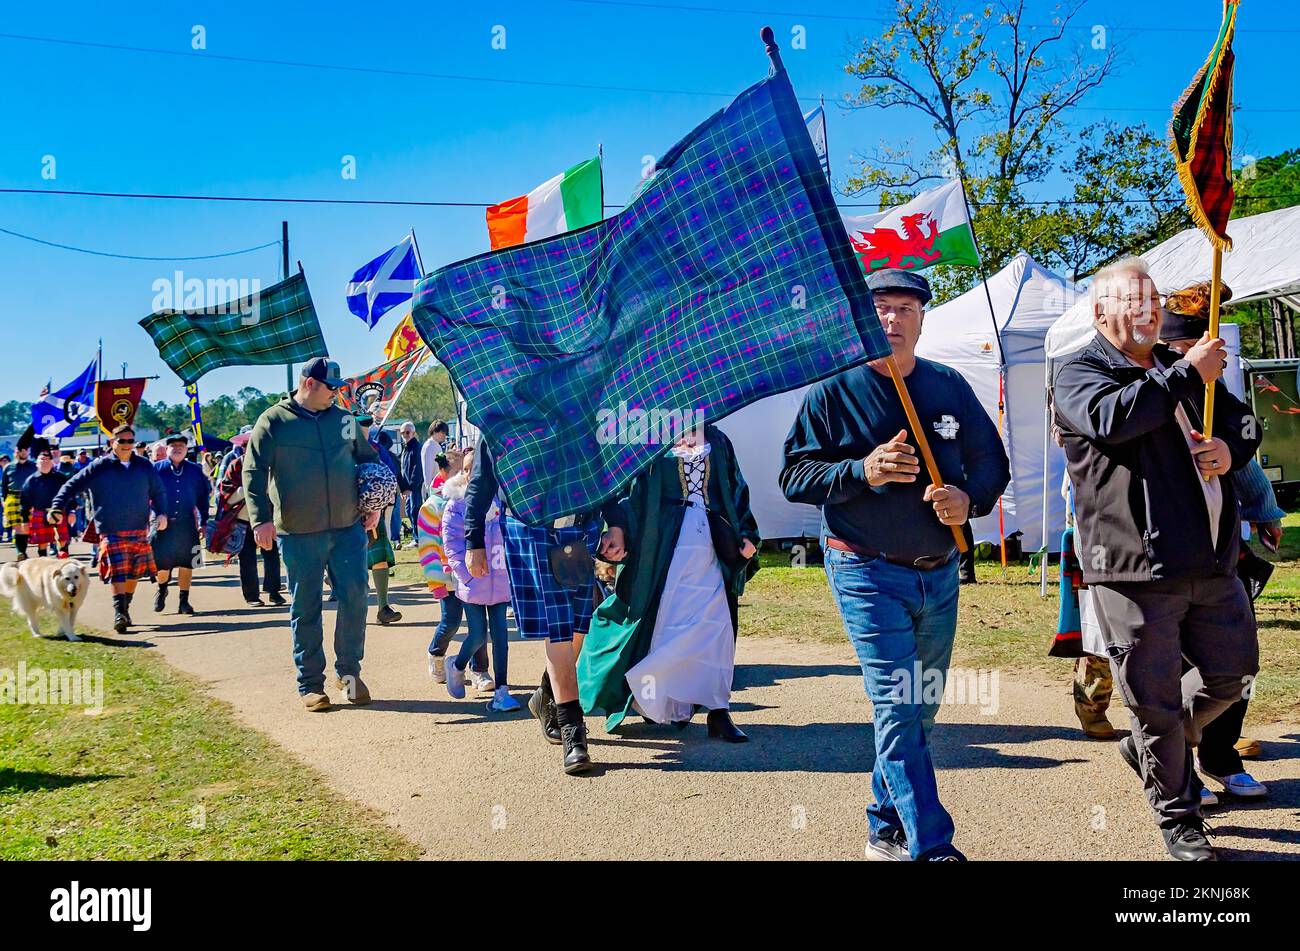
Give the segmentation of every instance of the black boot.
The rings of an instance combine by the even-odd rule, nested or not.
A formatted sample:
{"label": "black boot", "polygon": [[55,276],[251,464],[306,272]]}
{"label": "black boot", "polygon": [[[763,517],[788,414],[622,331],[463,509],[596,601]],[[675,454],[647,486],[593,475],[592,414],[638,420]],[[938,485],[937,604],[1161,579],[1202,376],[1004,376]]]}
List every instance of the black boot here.
{"label": "black boot", "polygon": [[135,626],[129,612],[134,596],[134,592],[128,592],[123,595],[124,601],[123,608],[123,612],[128,626]]}
{"label": "black boot", "polygon": [[129,625],[129,621],[126,611],[126,594],[113,594],[114,614],[114,629],[117,634],[126,634]]}
{"label": "black boot", "polygon": [[713,738],[718,738],[730,743],[741,743],[749,741],[747,735],[736,726],[730,716],[729,710],[724,708],[709,711],[707,718],[708,737]]}
{"label": "black boot", "polygon": [[179,602],[178,605],[178,613],[185,615],[192,615],[196,613],[189,602],[189,590],[181,589],[178,593]]}
{"label": "black boot", "polygon": [[544,737],[548,743],[558,745],[563,742],[553,695],[550,684],[548,671],[544,671],[540,685],[529,698],[528,707],[531,715],[539,721]]}
{"label": "black boot", "polygon": [[15,533],[14,538],[14,542],[17,553],[15,561],[22,561],[28,558],[27,550],[28,548],[28,536],[24,533]]}
{"label": "black boot", "polygon": [[155,612],[160,613],[164,610],[168,592],[169,582],[158,582],[153,607]]}
{"label": "black boot", "polygon": [[587,749],[587,733],[585,724],[567,725],[561,728],[564,752],[563,763],[564,772],[571,775],[585,772],[591,769],[593,765]]}

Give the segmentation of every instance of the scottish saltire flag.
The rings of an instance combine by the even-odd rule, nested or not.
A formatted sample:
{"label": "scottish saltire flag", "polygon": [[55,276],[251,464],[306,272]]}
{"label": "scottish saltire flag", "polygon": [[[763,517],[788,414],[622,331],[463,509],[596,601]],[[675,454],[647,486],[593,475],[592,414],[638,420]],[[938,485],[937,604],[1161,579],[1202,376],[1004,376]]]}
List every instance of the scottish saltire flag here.
{"label": "scottish saltire flag", "polygon": [[349,310],[364,321],[372,329],[386,312],[410,299],[413,293],[415,282],[420,276],[413,234],[408,234],[399,244],[356,271],[347,287],[347,299]]}
{"label": "scottish saltire flag", "polygon": [[98,364],[97,359],[93,359],[88,367],[75,379],[58,390],[51,393],[48,384],[42,391],[40,399],[31,406],[32,424],[36,435],[52,438],[63,438],[72,435],[80,425],[94,418],[94,394]]}
{"label": "scottish saltire flag", "polygon": [[666,153],[623,212],[581,230],[476,256],[432,273],[418,284],[412,311],[419,334],[449,371],[493,453],[500,482],[515,515],[534,525],[591,508],[615,495],[664,451],[675,427],[712,421],[763,397],[796,388],[891,352],[785,71],[778,71],[705,121]]}
{"label": "scottish saltire flag", "polygon": [[214,368],[236,365],[269,365],[302,362],[328,353],[303,272],[240,299],[197,310],[164,310],[153,313],[139,322],[152,338],[163,361],[187,384],[193,383]]}

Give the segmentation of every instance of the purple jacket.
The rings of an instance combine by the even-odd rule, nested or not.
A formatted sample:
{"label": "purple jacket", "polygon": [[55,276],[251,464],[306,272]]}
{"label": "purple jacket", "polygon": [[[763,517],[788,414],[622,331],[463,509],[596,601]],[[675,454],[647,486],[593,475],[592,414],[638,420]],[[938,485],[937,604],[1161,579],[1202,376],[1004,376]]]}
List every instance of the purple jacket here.
{"label": "purple jacket", "polygon": [[456,577],[457,597],[465,603],[483,605],[504,603],[510,600],[509,576],[505,564],[505,548],[499,511],[487,519],[485,529],[485,546],[487,550],[489,570],[487,575],[481,578],[471,576],[466,566],[465,501],[464,497],[467,480],[463,474],[448,480],[442,488],[448,502],[443,512],[442,528],[445,559],[448,567]]}

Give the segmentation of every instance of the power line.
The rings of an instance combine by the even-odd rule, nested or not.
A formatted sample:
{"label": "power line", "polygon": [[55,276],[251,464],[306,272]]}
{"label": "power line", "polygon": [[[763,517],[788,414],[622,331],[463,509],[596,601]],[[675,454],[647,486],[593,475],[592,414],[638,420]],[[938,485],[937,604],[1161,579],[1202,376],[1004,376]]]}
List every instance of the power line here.
{"label": "power line", "polygon": [[[122,52],[129,52],[189,59],[198,61],[211,60],[254,65],[263,65],[434,80],[489,83],[542,88],[632,93],[655,95],[679,95],[732,99],[736,91],[725,92],[687,89],[616,85],[554,80],[542,80],[405,70],[331,63],[263,58],[214,53],[206,51],[174,50],[11,33],[0,33],[1,39]],[[1106,106],[1073,106],[1076,111],[1102,112],[1169,113],[1169,109],[1159,107]],[[1238,113],[1300,114],[1300,108],[1237,108]],[[804,103],[820,103],[820,97],[795,97]]]}
{"label": "power line", "polygon": [[[499,203],[489,202],[319,198],[266,196],[227,196],[171,193],[135,193],[111,191],[87,191],[23,188],[0,188],[0,194],[152,200],[203,201],[257,203],[330,204],[368,206],[486,208]],[[1183,196],[1158,197],[1133,196],[1108,199],[1065,199],[1025,200],[1009,202],[981,202],[980,206],[998,207],[1068,205],[1172,203],[1184,202]],[[1238,195],[1237,201],[1281,200],[1286,201],[1300,201],[1300,193],[1286,194]],[[838,208],[889,208],[895,204],[863,202],[839,202]],[[602,208],[612,210],[622,209],[625,205],[606,203]],[[269,244],[246,250],[257,250]],[[247,253],[242,251],[230,254]]]}
{"label": "power line", "polygon": [[[741,15],[756,15],[811,20],[830,20],[881,23],[893,23],[894,19],[888,17],[826,13],[815,13],[761,9],[748,9],[651,2],[640,0],[569,0],[569,2],[598,6],[631,8],[696,13],[715,13]],[[1205,28],[1166,26],[1157,27],[1117,25],[1108,29],[1120,32],[1156,32],[1164,34],[1176,32],[1208,34],[1215,32],[1214,28]],[[1236,28],[1235,33],[1300,33],[1297,29],[1250,29]],[[1056,24],[1021,24],[1032,28],[1057,29]],[[1068,28],[1091,32],[1092,26],[1078,25]]]}
{"label": "power line", "polygon": [[149,256],[124,254],[101,251],[73,246],[50,241],[0,227],[0,233],[54,248],[109,258],[142,261],[158,262],[207,260],[241,255],[279,245],[278,240],[253,247],[233,251],[202,255],[188,256]]}

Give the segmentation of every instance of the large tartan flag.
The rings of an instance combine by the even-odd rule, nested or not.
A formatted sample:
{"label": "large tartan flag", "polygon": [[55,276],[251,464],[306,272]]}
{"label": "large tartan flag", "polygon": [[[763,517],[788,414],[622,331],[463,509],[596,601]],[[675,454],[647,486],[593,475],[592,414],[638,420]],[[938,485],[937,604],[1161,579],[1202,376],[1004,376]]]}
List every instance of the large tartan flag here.
{"label": "large tartan flag", "polygon": [[429,354],[427,348],[420,346],[394,361],[390,361],[345,380],[337,392],[337,402],[343,409],[354,413],[365,412],[373,415],[379,424],[385,419],[402,385]]}
{"label": "large tartan flag", "polygon": [[272,365],[305,361],[328,353],[304,274],[300,272],[286,280],[238,300],[198,310],[160,310],[138,322],[152,337],[162,359],[187,384],[195,382],[207,372],[220,367],[238,365]]}
{"label": "large tartan flag", "polygon": [[1176,104],[1170,127],[1171,141],[1179,176],[1193,220],[1218,250],[1229,250],[1232,244],[1226,230],[1235,196],[1232,181],[1232,80],[1234,57],[1231,46],[1235,28],[1238,0],[1226,0],[1223,20],[1214,46],[1207,60]]}
{"label": "large tartan flag", "polygon": [[782,69],[745,91],[670,149],[624,210],[587,228],[480,255],[428,274],[418,285],[412,314],[420,334],[448,370],[493,453],[501,485],[514,515],[534,525],[590,509],[616,494],[665,451],[676,421],[693,426],[712,421],[763,397],[796,388],[891,353],[786,73]]}

